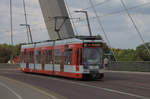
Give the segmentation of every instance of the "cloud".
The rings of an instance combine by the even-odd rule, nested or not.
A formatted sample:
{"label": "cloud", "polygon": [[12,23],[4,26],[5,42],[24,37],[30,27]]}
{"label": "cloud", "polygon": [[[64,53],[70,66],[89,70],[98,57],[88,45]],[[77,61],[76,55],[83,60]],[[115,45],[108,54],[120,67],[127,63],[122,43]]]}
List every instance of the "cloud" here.
{"label": "cloud", "polygon": [[[45,40],[49,39],[48,34],[46,30],[46,29],[42,14],[37,0],[25,0],[26,2],[26,3],[28,22],[31,26],[32,33],[34,41],[38,41]],[[27,42],[27,36],[25,27],[20,27],[20,24],[24,24],[25,22],[23,9],[22,2],[23,4],[22,0],[13,0],[13,35],[15,44],[21,43],[23,42]],[[4,30],[0,32],[2,35],[0,36],[1,40],[0,43],[9,43],[10,45],[10,25],[9,8],[9,1],[7,0],[1,0],[0,3],[0,21],[1,25],[0,26],[0,30]]]}
{"label": "cloud", "polygon": [[[96,9],[99,15],[104,17],[101,17],[102,23],[109,38],[111,42],[112,46],[116,47],[117,48],[134,48],[138,45],[142,43],[130,20],[125,11],[117,14],[115,14],[108,16],[108,14],[119,11],[124,9],[120,1],[121,0],[93,0],[94,4],[106,2],[98,6],[96,6]],[[49,39],[48,33],[47,31],[39,4],[38,0],[24,0],[26,1],[26,5],[28,16],[27,14],[29,24],[31,25],[32,33],[34,41],[38,41],[45,40]],[[128,8],[147,3],[147,5],[144,5],[135,9],[129,9],[130,13],[134,19],[141,32],[143,37],[144,37],[144,40],[148,42],[150,37],[150,32],[149,34],[150,29],[149,27],[150,21],[149,16],[150,18],[150,9],[149,0],[124,0]],[[22,0],[12,0],[13,2],[13,14],[14,40],[15,44],[16,44],[28,41],[27,40],[25,27],[20,27],[19,24],[21,24],[25,23],[24,18],[22,2]],[[9,7],[9,0],[1,0],[0,3],[0,34],[1,32],[0,39],[1,39],[0,43],[10,43],[10,28]],[[86,23],[85,16],[82,14],[73,14],[72,16],[77,18],[79,17],[85,21],[78,20],[74,20],[76,28],[80,35],[89,35],[88,29]],[[76,10],[78,10],[86,8],[91,6],[88,0],[66,0],[72,13]],[[96,19],[90,19],[91,27],[92,27],[93,35],[101,34],[101,35],[105,38],[103,33]],[[90,17],[96,16],[92,9],[87,9],[89,16]]]}
{"label": "cloud", "polygon": [[[120,13],[109,16],[107,15],[110,13],[117,12],[124,9],[120,1],[121,0],[108,0],[109,1],[103,4],[104,5],[96,6],[96,9],[99,15],[104,17],[101,17],[102,23],[109,38],[111,42],[111,43],[114,47],[127,48],[134,48],[138,45],[142,43],[137,32],[133,26],[132,22],[131,21],[127,15],[125,11],[124,11]],[[150,5],[145,5],[142,4],[149,3],[148,0],[128,0],[124,0],[126,5],[127,5],[127,8],[138,6],[136,9],[129,9],[130,13],[134,19],[134,20],[139,28],[145,40],[145,41],[149,42],[148,36],[149,38],[150,36],[148,31],[150,31],[149,27],[150,21],[148,18],[150,15]],[[101,29],[98,24],[98,23],[96,19],[92,19],[90,20],[92,28],[92,29],[94,33],[92,34],[97,34],[99,33],[104,37],[103,33]],[[94,15],[92,9],[88,9],[89,15],[91,18]],[[96,3],[95,4],[106,1],[106,0],[92,0]],[[87,30],[84,28],[83,30],[79,30],[86,33],[87,33]],[[84,8],[79,6],[75,8],[81,9]],[[87,1],[87,6],[90,6]],[[79,2],[79,0],[76,0],[76,2]],[[144,5],[141,7],[138,5]],[[68,1],[72,2],[70,0],[67,1],[70,2]],[[82,28],[77,28],[80,29]],[[83,31],[84,30],[86,31]]]}

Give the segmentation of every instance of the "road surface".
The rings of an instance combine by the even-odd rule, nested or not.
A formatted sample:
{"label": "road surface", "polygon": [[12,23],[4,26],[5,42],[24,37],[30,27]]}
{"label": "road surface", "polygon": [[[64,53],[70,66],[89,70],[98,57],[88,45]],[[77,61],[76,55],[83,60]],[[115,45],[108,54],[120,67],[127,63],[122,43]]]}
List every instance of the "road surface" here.
{"label": "road surface", "polygon": [[[150,74],[148,73],[133,73],[111,72],[107,72],[105,73],[105,77],[103,80],[89,81],[84,81],[72,79],[56,77],[41,75],[39,75],[24,73],[18,70],[0,70],[0,93],[0,95],[2,91],[4,96],[8,94],[8,95],[14,97],[10,99],[17,99],[15,95],[13,95],[13,93],[9,91],[10,92],[6,91],[9,90],[2,85],[5,84],[11,88],[23,98],[21,99],[33,99],[33,97],[35,97],[34,99],[47,99],[47,97],[54,99],[56,98],[59,99],[110,99],[150,99]],[[20,84],[14,84],[15,81]],[[37,98],[40,97],[39,94],[40,95],[44,98]],[[32,86],[32,88],[27,89],[29,88],[27,87]],[[11,83],[10,79],[13,79]],[[44,96],[44,93],[48,93],[46,94]],[[5,78],[4,80],[2,79],[1,78]],[[6,81],[9,79],[10,81]],[[23,85],[18,85],[22,84],[23,82]],[[23,90],[20,89],[25,89]],[[36,90],[41,90],[39,91]]]}

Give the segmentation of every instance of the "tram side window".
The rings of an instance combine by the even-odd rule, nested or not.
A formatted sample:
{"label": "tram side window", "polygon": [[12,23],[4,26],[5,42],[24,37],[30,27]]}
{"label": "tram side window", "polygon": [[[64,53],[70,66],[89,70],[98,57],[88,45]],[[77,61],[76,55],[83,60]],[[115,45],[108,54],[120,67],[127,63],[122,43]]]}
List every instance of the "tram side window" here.
{"label": "tram side window", "polygon": [[40,50],[39,53],[38,63],[41,63],[42,54]]}
{"label": "tram side window", "polygon": [[60,64],[61,60],[62,52],[60,50],[56,49],[54,52],[55,58],[55,64]]}
{"label": "tram side window", "polygon": [[34,52],[32,50],[29,54],[31,55],[29,55],[30,63],[33,63],[34,62],[34,58],[33,55],[34,57]]}
{"label": "tram side window", "polygon": [[71,65],[72,63],[73,50],[72,49],[69,49],[65,50],[65,64],[67,65]]}
{"label": "tram side window", "polygon": [[46,52],[45,59],[45,63],[48,64],[49,64],[49,56],[48,58],[49,54],[48,50],[46,50],[45,54]]}
{"label": "tram side window", "polygon": [[52,50],[49,50],[49,54],[48,52],[49,56],[49,63],[52,64]]}
{"label": "tram side window", "polygon": [[29,62],[29,54],[27,52],[25,55],[25,63]]}
{"label": "tram side window", "polygon": [[21,62],[24,63],[25,63],[25,57],[24,52],[21,52]]}
{"label": "tram side window", "polygon": [[80,65],[84,64],[83,63],[83,52],[81,47],[80,49]]}
{"label": "tram side window", "polygon": [[27,56],[26,49],[24,49],[23,56],[23,60],[25,64],[27,61]]}
{"label": "tram side window", "polygon": [[79,65],[79,48],[77,48],[76,51],[76,64]]}
{"label": "tram side window", "polygon": [[38,51],[36,55],[36,59],[38,64],[42,63],[41,62],[41,51]]}

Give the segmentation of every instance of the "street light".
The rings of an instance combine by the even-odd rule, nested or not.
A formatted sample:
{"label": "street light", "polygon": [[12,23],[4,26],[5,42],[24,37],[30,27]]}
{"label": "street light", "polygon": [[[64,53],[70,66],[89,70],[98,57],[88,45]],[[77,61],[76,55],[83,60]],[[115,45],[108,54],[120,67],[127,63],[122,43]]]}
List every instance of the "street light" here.
{"label": "street light", "polygon": [[77,13],[84,13],[86,16],[87,23],[90,35],[91,37],[92,35],[92,33],[90,24],[89,20],[88,13],[87,11],[74,11]]}
{"label": "street light", "polygon": [[11,45],[13,45],[13,24],[12,13],[13,15],[12,8],[12,0],[10,0],[10,19],[11,31]]}
{"label": "street light", "polygon": [[31,29],[29,24],[20,24],[20,26],[26,26],[28,28],[30,36],[31,43],[33,43],[32,34],[31,33]]}
{"label": "street light", "polygon": [[[10,0],[10,24],[11,36],[11,45],[13,46],[14,45],[13,38],[13,18],[12,14],[13,16],[12,4],[12,0]],[[10,62],[13,63],[13,56],[14,58],[13,54],[13,52],[10,56]]]}

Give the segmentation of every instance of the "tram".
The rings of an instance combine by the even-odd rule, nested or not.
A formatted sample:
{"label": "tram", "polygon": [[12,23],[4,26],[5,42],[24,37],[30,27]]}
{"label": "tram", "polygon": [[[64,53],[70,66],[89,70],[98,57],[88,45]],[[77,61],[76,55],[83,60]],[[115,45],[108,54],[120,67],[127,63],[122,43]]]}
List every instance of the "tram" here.
{"label": "tram", "polygon": [[71,78],[84,79],[102,79],[104,76],[104,69],[103,64],[104,60],[103,41],[100,37],[94,36],[90,37],[86,37],[78,36],[80,37],[76,37],[68,39],[52,41],[34,42],[36,43],[27,44],[23,44],[21,47],[21,60],[20,67],[21,71],[26,72],[37,73],[50,75],[67,77]]}

